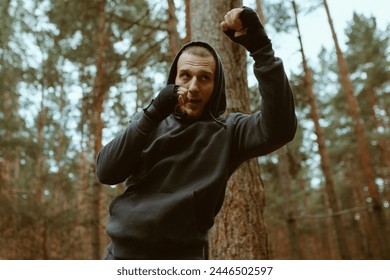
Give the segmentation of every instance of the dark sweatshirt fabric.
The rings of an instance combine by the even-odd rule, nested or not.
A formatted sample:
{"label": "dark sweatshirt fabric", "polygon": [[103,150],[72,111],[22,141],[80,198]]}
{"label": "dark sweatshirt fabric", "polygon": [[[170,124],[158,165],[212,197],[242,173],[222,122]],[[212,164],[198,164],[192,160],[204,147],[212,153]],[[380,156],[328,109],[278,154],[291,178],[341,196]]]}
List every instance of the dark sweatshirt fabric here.
{"label": "dark sweatshirt fabric", "polygon": [[124,132],[103,147],[97,158],[97,175],[101,183],[112,185],[126,181],[126,191],[112,201],[109,208],[110,216],[106,230],[111,240],[109,247],[109,254],[111,259],[202,259],[204,247],[207,243],[207,232],[211,228],[224,200],[226,184],[231,175],[241,163],[248,159],[270,153],[293,139],[296,129],[293,95],[281,60],[275,57],[271,44],[251,54],[255,61],[254,73],[259,83],[259,91],[262,99],[260,111],[250,115],[239,113],[232,113],[222,116],[226,107],[226,100],[224,74],[220,58],[211,46],[203,42],[191,42],[183,47],[173,62],[168,79],[167,84],[173,84],[176,76],[178,57],[187,46],[196,44],[205,46],[211,51],[217,62],[215,77],[215,87],[207,111],[202,119],[192,122],[172,114],[159,123],[154,123],[143,112],[131,121]]}

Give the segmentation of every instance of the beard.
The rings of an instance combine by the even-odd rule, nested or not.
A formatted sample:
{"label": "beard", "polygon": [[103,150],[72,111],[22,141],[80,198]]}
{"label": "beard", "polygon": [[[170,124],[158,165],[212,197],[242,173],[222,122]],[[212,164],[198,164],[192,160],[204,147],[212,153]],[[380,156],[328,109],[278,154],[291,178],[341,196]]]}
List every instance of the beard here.
{"label": "beard", "polygon": [[190,120],[190,118],[188,114],[183,110],[182,111],[179,107],[175,109],[174,115],[177,119],[185,121]]}

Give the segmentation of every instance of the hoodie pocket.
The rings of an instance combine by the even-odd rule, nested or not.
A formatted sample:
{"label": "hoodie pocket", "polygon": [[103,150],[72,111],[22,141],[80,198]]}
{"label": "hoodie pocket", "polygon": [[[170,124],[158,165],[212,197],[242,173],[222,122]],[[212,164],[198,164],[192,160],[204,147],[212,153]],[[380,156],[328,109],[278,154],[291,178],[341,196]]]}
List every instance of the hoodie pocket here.
{"label": "hoodie pocket", "polygon": [[148,193],[130,192],[120,196],[111,203],[110,208],[110,218],[107,227],[107,234],[113,239],[117,238],[138,241],[147,241],[151,243],[157,242],[178,243],[188,243],[200,238],[200,233],[195,223],[195,219],[194,200],[193,195],[166,193]]}

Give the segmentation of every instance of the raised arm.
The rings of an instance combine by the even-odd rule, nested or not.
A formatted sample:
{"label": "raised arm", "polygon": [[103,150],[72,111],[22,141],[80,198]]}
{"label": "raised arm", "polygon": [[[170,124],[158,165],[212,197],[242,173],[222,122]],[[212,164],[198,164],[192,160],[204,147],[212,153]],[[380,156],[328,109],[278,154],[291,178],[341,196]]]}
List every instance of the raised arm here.
{"label": "raised arm", "polygon": [[224,20],[221,24],[221,28],[231,40],[245,47],[250,53],[255,62],[254,67],[254,73],[259,83],[259,91],[262,99],[260,111],[252,115],[246,115],[238,114],[234,116],[235,130],[235,139],[237,139],[237,152],[242,159],[263,155],[272,152],[293,139],[296,131],[297,122],[296,120],[293,96],[290,85],[284,70],[282,61],[278,58],[274,56],[272,45],[262,25],[256,12],[250,8],[244,7],[242,8],[234,9],[226,14]]}

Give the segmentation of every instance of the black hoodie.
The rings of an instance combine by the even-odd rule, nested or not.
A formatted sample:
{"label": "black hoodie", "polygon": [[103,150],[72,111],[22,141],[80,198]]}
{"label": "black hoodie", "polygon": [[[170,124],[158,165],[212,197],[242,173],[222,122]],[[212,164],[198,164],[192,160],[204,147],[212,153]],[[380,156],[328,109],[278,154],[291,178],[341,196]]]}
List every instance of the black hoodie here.
{"label": "black hoodie", "polygon": [[280,59],[274,57],[271,44],[251,54],[255,61],[254,72],[259,82],[259,88],[262,98],[262,107],[260,112],[250,115],[231,113],[225,117],[221,117],[226,107],[225,83],[223,69],[219,56],[209,44],[202,42],[191,42],[181,49],[172,64],[167,83],[171,85],[175,81],[178,58],[185,48],[191,45],[201,45],[210,50],[216,60],[215,86],[207,111],[202,119],[190,122],[172,114],[160,123],[156,125],[142,113],[139,119],[131,121],[125,131],[101,149],[97,159],[97,176],[102,183],[112,185],[117,184],[126,180],[126,191],[112,201],[109,208],[110,218],[107,227],[107,233],[112,241],[109,247],[109,255],[115,259],[201,259],[207,240],[207,231],[211,228],[224,200],[226,184],[230,176],[243,161],[272,152],[293,139],[296,129],[296,121],[292,93]]}

